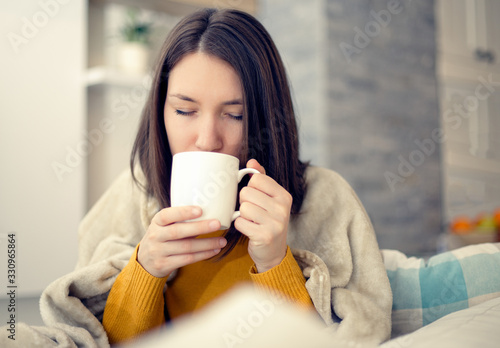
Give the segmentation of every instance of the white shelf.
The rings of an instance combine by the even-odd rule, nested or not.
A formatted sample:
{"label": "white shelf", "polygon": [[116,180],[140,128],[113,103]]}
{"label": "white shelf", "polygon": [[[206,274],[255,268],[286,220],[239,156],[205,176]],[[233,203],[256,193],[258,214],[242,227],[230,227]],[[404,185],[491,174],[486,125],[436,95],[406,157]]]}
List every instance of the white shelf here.
{"label": "white shelf", "polygon": [[145,80],[148,76],[145,74],[134,74],[127,72],[123,72],[119,70],[109,67],[102,66],[98,67],[88,68],[85,79],[85,83],[87,87],[102,85],[122,87],[131,87],[143,85]]}
{"label": "white shelf", "polygon": [[179,15],[183,16],[203,7],[230,8],[236,8],[252,14],[255,14],[257,10],[257,5],[256,0],[235,1],[233,0],[144,0],[140,1],[136,0],[89,0],[93,3],[98,4],[107,4],[111,3],[137,7],[150,10],[163,12],[175,15]]}

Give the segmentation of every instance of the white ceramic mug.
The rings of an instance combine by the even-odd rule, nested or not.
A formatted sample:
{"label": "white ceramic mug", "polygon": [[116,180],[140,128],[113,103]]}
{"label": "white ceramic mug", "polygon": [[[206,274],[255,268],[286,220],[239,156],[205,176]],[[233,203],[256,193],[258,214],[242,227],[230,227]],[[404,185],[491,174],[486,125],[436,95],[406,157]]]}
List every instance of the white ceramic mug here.
{"label": "white ceramic mug", "polygon": [[240,211],[235,211],[238,184],[246,174],[259,173],[256,169],[248,168],[239,170],[239,159],[230,155],[211,152],[195,151],[191,152],[176,153],[173,158],[171,178],[171,207],[193,205],[202,207],[203,213],[201,217],[189,221],[216,219],[220,221],[222,229],[228,229],[232,221],[240,215]]}

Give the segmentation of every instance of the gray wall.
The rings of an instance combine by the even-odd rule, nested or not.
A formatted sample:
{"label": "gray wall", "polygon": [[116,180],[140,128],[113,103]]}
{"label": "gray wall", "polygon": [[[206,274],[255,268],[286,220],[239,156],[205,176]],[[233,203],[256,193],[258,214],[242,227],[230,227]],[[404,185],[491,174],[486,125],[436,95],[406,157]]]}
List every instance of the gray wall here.
{"label": "gray wall", "polygon": [[381,247],[401,250],[409,254],[431,253],[435,251],[437,237],[441,230],[441,192],[439,142],[426,140],[439,135],[431,132],[439,126],[437,86],[435,74],[435,26],[433,1],[353,0],[326,0],[306,1],[261,0],[261,18],[275,40],[287,66],[294,92],[302,139],[302,158],[315,164],[337,170],[353,186],[371,217]]}

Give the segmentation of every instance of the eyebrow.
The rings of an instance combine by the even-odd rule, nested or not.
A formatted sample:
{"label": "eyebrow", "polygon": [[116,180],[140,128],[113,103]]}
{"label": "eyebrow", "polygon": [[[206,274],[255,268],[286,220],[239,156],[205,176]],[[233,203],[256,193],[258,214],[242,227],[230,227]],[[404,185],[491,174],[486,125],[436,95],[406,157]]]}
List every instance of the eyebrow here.
{"label": "eyebrow", "polygon": [[[187,96],[182,94],[169,94],[170,97],[174,97],[185,101],[196,103],[198,103],[198,102],[190,97]],[[235,99],[223,102],[222,105],[243,105],[243,104],[242,100],[238,98],[239,99]]]}

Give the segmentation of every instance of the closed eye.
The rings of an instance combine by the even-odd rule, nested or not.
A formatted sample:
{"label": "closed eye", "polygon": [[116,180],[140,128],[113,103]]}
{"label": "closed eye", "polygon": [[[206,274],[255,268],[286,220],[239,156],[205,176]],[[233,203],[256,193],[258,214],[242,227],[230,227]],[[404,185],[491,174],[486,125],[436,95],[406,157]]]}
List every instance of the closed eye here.
{"label": "closed eye", "polygon": [[177,115],[184,116],[191,116],[196,112],[194,111],[189,111],[189,112],[176,109],[175,112]]}
{"label": "closed eye", "polygon": [[242,120],[243,116],[240,114],[228,114],[230,113],[226,114],[232,119],[237,120]]}

